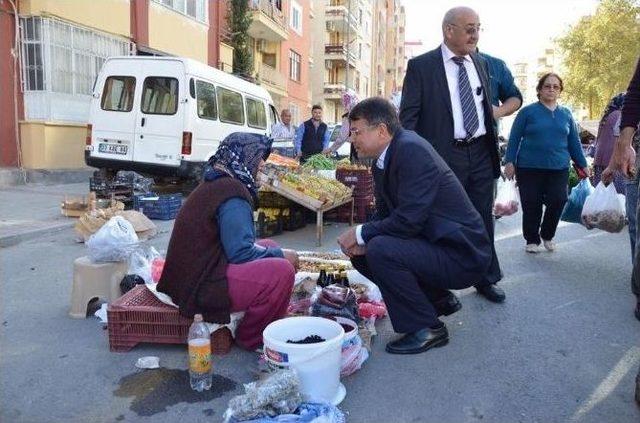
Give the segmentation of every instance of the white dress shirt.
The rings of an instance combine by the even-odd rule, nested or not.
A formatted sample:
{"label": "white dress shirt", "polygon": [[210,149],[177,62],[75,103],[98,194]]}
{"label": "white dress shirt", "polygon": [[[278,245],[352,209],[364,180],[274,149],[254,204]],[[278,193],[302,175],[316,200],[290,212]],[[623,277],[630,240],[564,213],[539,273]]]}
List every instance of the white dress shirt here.
{"label": "white dress shirt", "polygon": [[[383,170],[387,151],[389,147],[389,145],[387,145],[381,154],[378,158],[376,162],[376,166],[381,170]],[[365,242],[362,237],[361,233],[363,224],[361,224],[356,227],[356,237],[358,245],[364,246]]]}
{"label": "white dress shirt", "polygon": [[296,127],[291,124],[288,127],[281,122],[276,122],[272,127],[271,137],[275,140],[288,140],[293,141],[296,131]]}
{"label": "white dress shirt", "polygon": [[[451,101],[454,124],[454,139],[462,139],[466,138],[466,130],[464,129],[463,116],[458,85],[458,80],[459,66],[451,59],[457,56],[444,44],[441,45],[442,54],[446,75]],[[469,80],[475,102],[479,123],[478,130],[470,137],[474,138],[486,134],[485,119],[482,102],[484,94],[479,76],[474,64],[470,56],[466,55],[464,58],[464,64]]]}

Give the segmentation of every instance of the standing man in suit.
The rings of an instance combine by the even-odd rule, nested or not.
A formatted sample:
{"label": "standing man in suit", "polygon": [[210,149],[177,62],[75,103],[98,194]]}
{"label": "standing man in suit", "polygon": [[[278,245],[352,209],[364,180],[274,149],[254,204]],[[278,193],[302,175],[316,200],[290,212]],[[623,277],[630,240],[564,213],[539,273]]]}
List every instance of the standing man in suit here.
{"label": "standing man in suit", "polygon": [[504,291],[495,285],[503,277],[494,246],[494,223],[492,213],[494,180],[500,176],[500,163],[497,138],[492,115],[491,93],[487,75],[486,61],[475,53],[480,31],[479,16],[471,8],[459,7],[448,11],[443,20],[442,28],[444,40],[441,46],[409,61],[404,81],[400,113],[400,120],[405,129],[413,130],[430,142],[458,178],[471,201],[483,219],[493,250],[490,267],[486,274],[472,282],[480,294],[492,302],[503,302],[505,298]]}
{"label": "standing man in suit", "polygon": [[339,236],[338,243],[345,254],[349,255],[355,268],[379,286],[388,310],[394,330],[405,335],[387,344],[386,351],[395,354],[416,354],[448,343],[448,331],[438,317],[454,313],[461,307],[449,289],[465,289],[486,273],[492,253],[491,244],[483,222],[455,175],[430,144],[414,132],[402,129],[393,104],[379,97],[363,100],[349,114],[351,141],[359,156],[375,160],[372,169],[375,181],[376,201],[376,215],[372,221],[348,230]]}

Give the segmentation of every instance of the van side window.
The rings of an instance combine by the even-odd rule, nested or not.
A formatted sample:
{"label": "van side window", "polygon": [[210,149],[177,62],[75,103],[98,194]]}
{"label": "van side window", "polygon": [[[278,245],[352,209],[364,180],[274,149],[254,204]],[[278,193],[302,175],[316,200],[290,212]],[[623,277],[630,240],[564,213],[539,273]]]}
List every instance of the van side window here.
{"label": "van side window", "polygon": [[200,118],[213,120],[217,120],[217,105],[214,85],[203,81],[197,80],[196,85],[197,113]]}
{"label": "van side window", "polygon": [[125,76],[110,76],[105,80],[104,89],[102,94],[101,105],[102,110],[124,112],[128,112],[132,111],[136,80],[135,77]]}
{"label": "van side window", "polygon": [[266,113],[264,103],[260,101],[249,98],[246,99],[247,112],[247,116],[248,126],[261,129],[267,129]]}
{"label": "van side window", "polygon": [[220,120],[223,122],[244,125],[244,108],[241,94],[221,87],[217,87],[217,98],[220,105]]}
{"label": "van side window", "polygon": [[172,115],[176,113],[178,102],[178,80],[174,78],[164,77],[148,77],[144,80],[142,99],[142,112],[148,114]]}

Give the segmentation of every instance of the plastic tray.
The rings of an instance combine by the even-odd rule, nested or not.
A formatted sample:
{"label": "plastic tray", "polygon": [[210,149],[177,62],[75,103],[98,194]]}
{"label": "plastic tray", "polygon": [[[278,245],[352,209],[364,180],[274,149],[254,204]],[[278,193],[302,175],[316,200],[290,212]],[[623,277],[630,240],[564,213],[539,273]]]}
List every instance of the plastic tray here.
{"label": "plastic tray", "polygon": [[153,193],[149,193],[141,195],[135,195],[134,200],[133,209],[141,212],[151,219],[166,220],[170,220],[175,218],[182,204],[182,194],[163,194],[157,195]]}
{"label": "plastic tray", "polygon": [[[160,301],[143,285],[138,285],[121,297],[107,306],[109,344],[111,352],[127,352],[139,343],[182,344],[186,344],[191,320],[179,315],[177,308],[165,304]],[[214,332],[211,336],[212,354],[226,354],[230,349],[233,341],[229,330],[225,327]]]}

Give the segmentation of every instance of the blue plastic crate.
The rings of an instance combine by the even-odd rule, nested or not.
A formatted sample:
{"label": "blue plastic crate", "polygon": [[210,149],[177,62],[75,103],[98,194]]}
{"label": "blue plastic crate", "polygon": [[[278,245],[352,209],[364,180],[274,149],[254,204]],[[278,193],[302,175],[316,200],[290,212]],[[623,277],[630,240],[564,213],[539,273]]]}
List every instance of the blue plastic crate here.
{"label": "blue plastic crate", "polygon": [[134,209],[141,212],[151,219],[166,220],[170,220],[175,218],[182,204],[182,194],[163,194],[159,195],[152,193],[146,193],[148,194],[136,195],[134,198]]}

